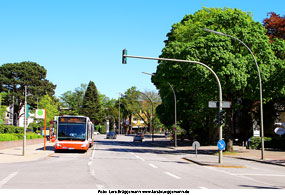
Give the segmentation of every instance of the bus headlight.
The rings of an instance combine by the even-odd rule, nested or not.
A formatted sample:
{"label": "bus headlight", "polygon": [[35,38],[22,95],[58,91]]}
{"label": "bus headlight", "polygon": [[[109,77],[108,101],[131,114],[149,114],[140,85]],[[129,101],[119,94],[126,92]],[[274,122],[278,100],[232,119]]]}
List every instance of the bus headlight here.
{"label": "bus headlight", "polygon": [[88,141],[85,141],[83,145],[81,145],[82,148],[86,147],[89,143]]}

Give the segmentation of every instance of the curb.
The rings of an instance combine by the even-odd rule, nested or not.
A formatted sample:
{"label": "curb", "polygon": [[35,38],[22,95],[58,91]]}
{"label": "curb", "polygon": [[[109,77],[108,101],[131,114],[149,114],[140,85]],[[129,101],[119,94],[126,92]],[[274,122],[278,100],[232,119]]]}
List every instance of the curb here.
{"label": "curb", "polygon": [[285,165],[277,163],[267,161],[261,160],[253,159],[242,157],[238,157],[224,156],[225,157],[232,158],[236,158],[237,159],[250,161],[257,162],[265,164],[269,164],[274,165],[285,167]]}
{"label": "curb", "polygon": [[183,157],[182,159],[196,164],[202,166],[218,167],[227,168],[247,168],[244,166],[234,165],[230,165],[216,164],[206,163],[202,163],[194,160],[188,159],[190,158]]}

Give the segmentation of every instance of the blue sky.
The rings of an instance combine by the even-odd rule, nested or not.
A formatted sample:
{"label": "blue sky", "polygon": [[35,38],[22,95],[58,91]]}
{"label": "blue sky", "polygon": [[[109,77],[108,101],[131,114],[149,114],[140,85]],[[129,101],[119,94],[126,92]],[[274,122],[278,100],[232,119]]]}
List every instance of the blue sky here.
{"label": "blue sky", "polygon": [[47,69],[47,79],[57,85],[56,92],[57,97],[69,90],[73,91],[83,83],[88,84],[90,80],[94,81],[99,92],[111,98],[118,98],[119,92],[124,93],[128,88],[135,86],[142,91],[156,90],[150,80],[150,76],[140,73],[147,72],[151,73],[156,71],[157,62],[153,61],[134,59],[128,59],[128,64],[121,64],[122,49],[127,48],[129,55],[156,57],[160,55],[164,45],[164,41],[173,24],[179,22],[187,14],[192,14],[204,7],[222,7],[238,8],[244,11],[252,13],[254,20],[260,22],[267,17],[267,13],[272,11],[284,16],[284,1],[278,0],[270,1],[264,0],[137,0],[26,0],[0,0],[0,64],[27,61],[35,61]]}

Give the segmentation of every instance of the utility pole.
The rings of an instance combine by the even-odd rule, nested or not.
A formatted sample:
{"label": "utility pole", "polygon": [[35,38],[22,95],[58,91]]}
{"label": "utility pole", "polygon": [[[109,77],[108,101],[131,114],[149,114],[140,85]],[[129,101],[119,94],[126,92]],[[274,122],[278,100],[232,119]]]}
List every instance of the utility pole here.
{"label": "utility pole", "polygon": [[[201,65],[209,70],[214,76],[218,84],[219,98],[219,111],[223,110],[222,109],[222,90],[220,81],[218,77],[214,71],[208,66],[207,65],[200,62],[194,61],[177,59],[161,58],[147,57],[139,56],[135,56],[127,55],[127,51],[125,48],[122,53],[122,62],[123,64],[127,64],[127,58],[134,58],[151,60],[166,61],[178,62],[183,63],[192,63]],[[219,128],[219,139],[222,140],[222,126],[220,123]],[[219,150],[219,163],[222,163],[222,150]]]}
{"label": "utility pole", "polygon": [[119,98],[119,109],[118,122],[119,134],[123,134],[121,132],[120,119],[120,96]]}
{"label": "utility pole", "polygon": [[26,146],[26,114],[27,100],[27,86],[25,86],[25,95],[24,110],[24,130],[23,145],[23,156],[25,156]]}
{"label": "utility pole", "polygon": [[250,48],[242,41],[236,37],[220,32],[212,30],[205,28],[202,30],[219,35],[226,36],[236,40],[243,44],[248,50],[252,56],[256,65],[259,81],[260,105],[260,120],[261,138],[261,159],[264,160],[264,133],[263,116],[263,106],[262,89],[262,83],[261,76],[259,68],[257,61]]}

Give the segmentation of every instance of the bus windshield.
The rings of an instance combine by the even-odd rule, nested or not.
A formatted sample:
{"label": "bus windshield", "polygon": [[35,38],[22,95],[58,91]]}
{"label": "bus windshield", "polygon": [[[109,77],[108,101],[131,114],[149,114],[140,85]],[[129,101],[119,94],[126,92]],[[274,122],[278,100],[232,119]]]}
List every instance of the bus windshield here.
{"label": "bus windshield", "polygon": [[58,140],[80,140],[84,141],[86,137],[86,124],[81,123],[60,123],[58,126]]}

